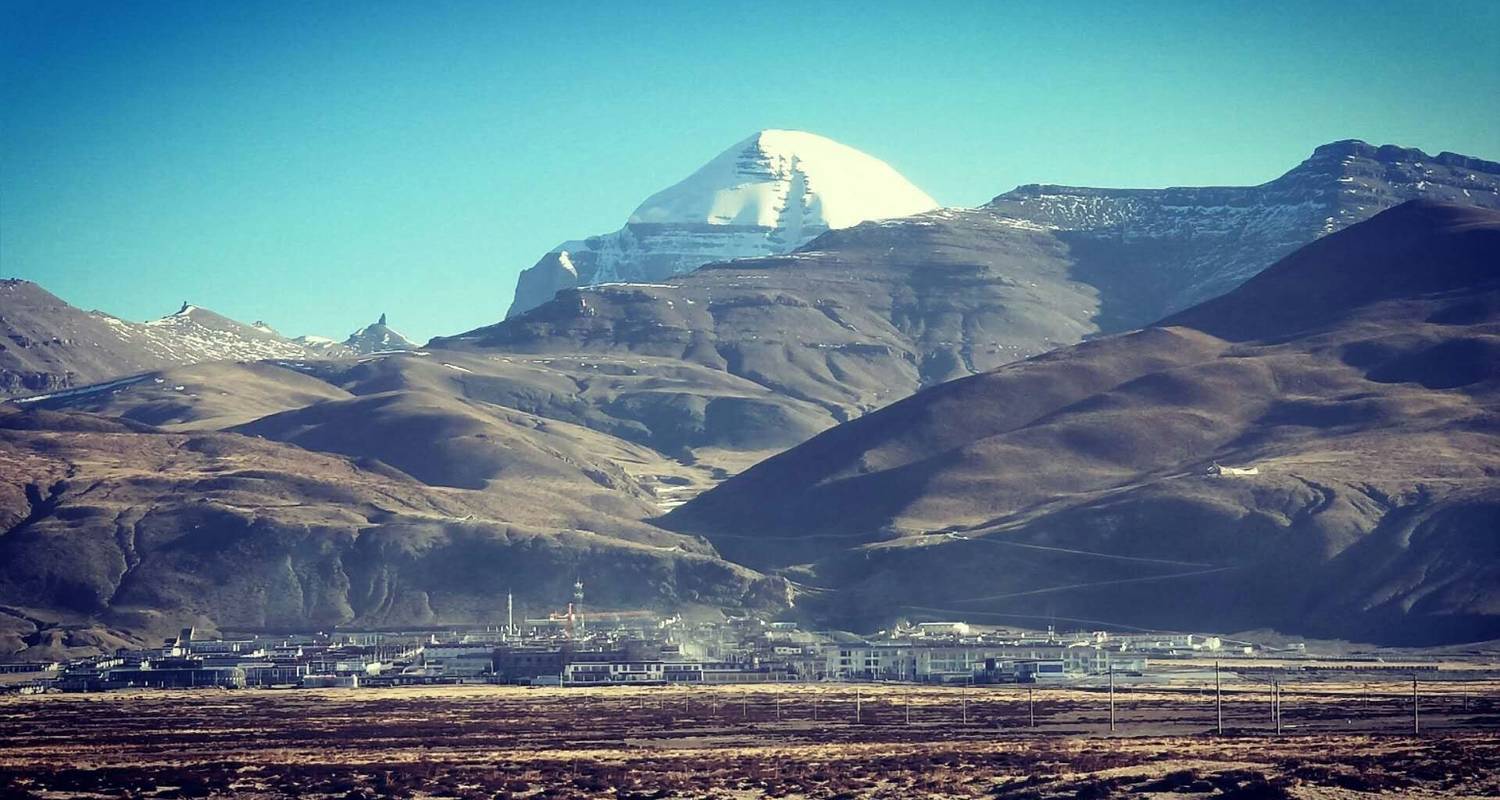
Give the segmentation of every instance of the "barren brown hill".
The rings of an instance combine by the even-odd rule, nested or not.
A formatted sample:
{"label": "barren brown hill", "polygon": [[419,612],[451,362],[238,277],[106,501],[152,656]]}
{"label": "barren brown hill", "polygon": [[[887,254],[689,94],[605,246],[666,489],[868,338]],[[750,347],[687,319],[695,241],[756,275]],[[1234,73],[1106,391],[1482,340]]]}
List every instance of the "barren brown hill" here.
{"label": "barren brown hill", "polygon": [[501,618],[507,590],[513,590],[539,612],[568,595],[575,576],[587,581],[593,604],[617,608],[778,607],[786,597],[778,582],[719,559],[703,541],[675,535],[593,507],[630,503],[627,492],[588,489],[589,480],[561,472],[512,484],[507,491],[478,491],[425,484],[372,459],[352,460],[250,436],[213,432],[167,433],[128,421],[36,409],[0,414],[0,561],[0,652],[23,651],[27,657],[50,658],[121,642],[123,634],[150,637],[190,623],[207,628],[306,630],[343,624],[396,626],[477,622]]}
{"label": "barren brown hill", "polygon": [[[755,416],[706,425],[711,439],[782,440],[788,416],[809,434],[901,399],[919,388],[994,367],[1070,343],[1095,330],[1089,321],[1097,308],[1093,288],[1071,280],[1066,248],[1042,229],[997,219],[985,211],[949,211],[826,233],[797,254],[711,265],[661,284],[595,286],[561,292],[555,300],[518,317],[462,335],[434,340],[433,347],[557,359],[646,358],[685,364],[699,375],[715,372],[764,396]],[[699,403],[695,386],[682,384],[674,404]]]}
{"label": "barren brown hill", "polygon": [[536,354],[430,348],[406,354],[391,354],[346,362],[309,363],[298,368],[359,397],[393,391],[423,391],[458,398],[466,402],[494,405],[588,428],[651,449],[706,477],[716,469],[738,470],[770,454],[799,443],[835,422],[818,404],[783,396],[758,383],[715,369],[671,358],[627,353]]}
{"label": "barren brown hill", "polygon": [[[809,613],[862,624],[886,622],[896,606],[908,614],[1221,630],[1269,627],[1300,634],[1405,643],[1455,641],[1500,635],[1500,393],[1500,213],[1411,202],[1307,247],[1225,297],[1167,320],[1170,324],[1079,345],[935,388],[820,435],[701,496],[664,519],[671,528],[706,535],[730,558],[763,569],[785,569],[805,584]],[[1216,463],[1256,474],[1210,475]]]}

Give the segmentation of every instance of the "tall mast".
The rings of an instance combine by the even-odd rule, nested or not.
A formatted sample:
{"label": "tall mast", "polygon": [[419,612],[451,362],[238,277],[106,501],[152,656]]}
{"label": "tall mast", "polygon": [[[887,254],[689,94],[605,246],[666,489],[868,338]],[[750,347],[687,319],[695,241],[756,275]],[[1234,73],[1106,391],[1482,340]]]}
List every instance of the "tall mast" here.
{"label": "tall mast", "polygon": [[581,579],[577,579],[574,584],[573,603],[574,612],[577,614],[577,629],[580,636],[584,631],[583,607],[584,591],[584,585]]}

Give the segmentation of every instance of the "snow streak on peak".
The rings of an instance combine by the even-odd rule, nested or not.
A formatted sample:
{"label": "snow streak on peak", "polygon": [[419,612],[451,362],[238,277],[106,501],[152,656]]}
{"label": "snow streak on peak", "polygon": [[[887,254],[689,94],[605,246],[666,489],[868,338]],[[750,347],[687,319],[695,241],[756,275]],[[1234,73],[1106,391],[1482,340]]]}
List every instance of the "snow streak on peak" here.
{"label": "snow streak on peak", "polygon": [[827,138],[800,131],[764,130],[732,146],[683,181],[648,198],[630,217],[631,223],[660,223],[758,226],[783,229],[789,240],[800,240],[799,231],[849,227],[867,220],[905,216],[938,208],[935,201],[882,161]]}

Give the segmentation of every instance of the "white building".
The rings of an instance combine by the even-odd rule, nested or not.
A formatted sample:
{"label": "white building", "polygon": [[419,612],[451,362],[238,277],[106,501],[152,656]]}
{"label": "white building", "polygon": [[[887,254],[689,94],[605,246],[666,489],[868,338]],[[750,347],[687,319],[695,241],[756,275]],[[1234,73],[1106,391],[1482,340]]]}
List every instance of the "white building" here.
{"label": "white building", "polygon": [[702,682],[704,678],[703,664],[688,662],[637,661],[615,662],[575,662],[563,666],[562,683],[568,685],[611,684],[652,684]]}

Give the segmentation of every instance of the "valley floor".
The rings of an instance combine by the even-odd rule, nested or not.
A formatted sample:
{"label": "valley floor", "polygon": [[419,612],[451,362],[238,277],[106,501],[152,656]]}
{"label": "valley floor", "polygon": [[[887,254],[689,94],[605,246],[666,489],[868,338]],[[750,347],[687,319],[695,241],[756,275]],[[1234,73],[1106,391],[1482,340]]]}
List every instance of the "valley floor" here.
{"label": "valley floor", "polygon": [[1500,790],[1500,681],[1433,682],[1422,687],[1419,736],[1412,736],[1410,683],[1351,681],[1283,685],[1281,734],[1276,734],[1265,689],[1237,686],[1223,697],[1224,736],[1218,736],[1212,688],[1131,686],[1115,694],[1115,730],[1111,734],[1107,690],[1016,686],[962,688],[851,684],[573,689],[470,686],[383,690],[133,692],[0,698],[0,797],[260,797],[835,798],[991,797],[1008,798],[1354,798],[1387,791],[1414,797],[1494,797]]}

